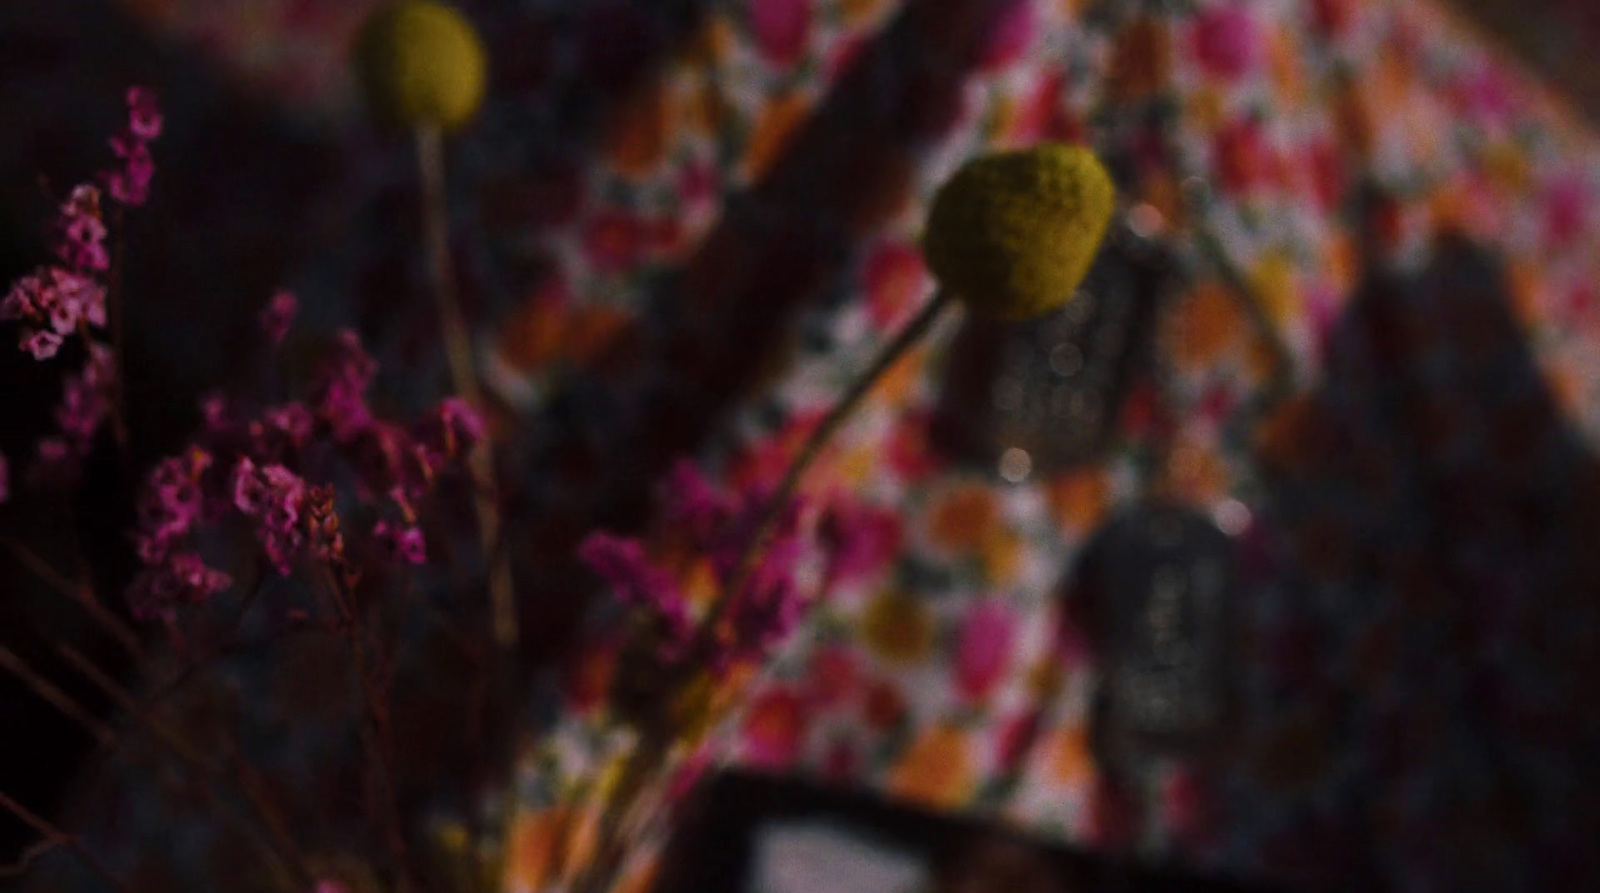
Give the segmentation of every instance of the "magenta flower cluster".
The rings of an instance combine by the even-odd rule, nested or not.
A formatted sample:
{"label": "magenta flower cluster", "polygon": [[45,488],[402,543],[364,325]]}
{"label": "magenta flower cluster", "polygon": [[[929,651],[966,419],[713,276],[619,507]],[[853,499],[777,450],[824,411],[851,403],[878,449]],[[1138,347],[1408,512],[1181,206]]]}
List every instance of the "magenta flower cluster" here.
{"label": "magenta flower cluster", "polygon": [[[110,255],[106,245],[108,230],[104,220],[100,188],[88,182],[75,186],[61,205],[53,226],[52,252],[57,262],[43,266],[15,282],[0,303],[0,321],[21,321],[19,347],[41,361],[54,356],[68,336],[89,326],[106,326],[106,288],[103,279],[110,267]],[[162,119],[152,90],[131,87],[127,94],[128,120],[125,129],[110,141],[121,163],[96,175],[116,201],[129,207],[145,203],[154,169],[148,145],[161,133]]]}
{"label": "magenta flower cluster", "polygon": [[[808,602],[796,580],[796,571],[810,544],[802,526],[806,502],[798,500],[781,510],[776,525],[725,611],[730,635],[709,637],[710,654],[690,654],[698,628],[677,576],[651,559],[642,541],[601,531],[589,535],[579,547],[578,557],[610,585],[616,597],[651,620],[659,642],[658,657],[667,663],[701,659],[714,668],[725,668],[735,660],[760,660],[794,630]],[[712,486],[690,462],[676,464],[664,484],[664,525],[687,538],[691,551],[710,559],[719,588],[733,586],[771,496],[770,487],[759,486],[738,494]]]}
{"label": "magenta flower cluster", "polygon": [[[426,563],[426,544],[418,522],[418,508],[444,473],[460,468],[485,431],[481,417],[458,399],[443,400],[409,428],[379,417],[368,405],[366,393],[377,367],[353,332],[341,332],[316,377],[312,400],[267,407],[243,417],[223,396],[209,396],[201,404],[203,427],[184,455],[162,461],[148,476],[139,502],[135,546],[145,567],[127,594],[140,616],[159,616],[179,605],[199,602],[230,585],[228,576],[201,563],[197,549],[206,529],[232,521],[250,530],[262,561],[279,575],[288,576],[307,558],[332,565],[341,575],[350,570],[331,481],[349,475],[357,482],[353,495],[358,509],[380,516],[370,529],[370,540],[382,560],[411,564]],[[281,340],[294,312],[293,297],[280,292],[262,318],[265,334],[274,342]]]}

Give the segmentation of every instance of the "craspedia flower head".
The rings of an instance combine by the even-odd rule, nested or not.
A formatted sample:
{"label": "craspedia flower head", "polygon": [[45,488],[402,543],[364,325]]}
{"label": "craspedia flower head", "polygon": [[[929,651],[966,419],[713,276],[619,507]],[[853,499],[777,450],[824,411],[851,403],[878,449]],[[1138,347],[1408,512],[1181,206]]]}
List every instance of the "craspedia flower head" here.
{"label": "craspedia flower head", "polygon": [[394,0],[379,7],[364,26],[356,45],[355,58],[361,82],[371,104],[380,115],[410,127],[436,126],[449,131],[467,122],[480,106],[486,86],[487,64],[484,47],[473,25],[453,7],[435,0]]}
{"label": "craspedia flower head", "polygon": [[1036,317],[1067,302],[1089,269],[1109,224],[1114,204],[1114,188],[1108,173],[1092,152],[1082,147],[1043,143],[1032,148],[985,155],[968,162],[937,191],[929,215],[923,245],[927,266],[940,283],[980,316],[1012,320]]}

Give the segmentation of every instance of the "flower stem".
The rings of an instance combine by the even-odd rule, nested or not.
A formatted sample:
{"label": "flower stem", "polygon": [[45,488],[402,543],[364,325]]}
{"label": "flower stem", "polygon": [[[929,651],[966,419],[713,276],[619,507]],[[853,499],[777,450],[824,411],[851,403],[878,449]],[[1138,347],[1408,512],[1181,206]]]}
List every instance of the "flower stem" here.
{"label": "flower stem", "polygon": [[[448,239],[448,218],[445,189],[442,135],[437,127],[423,126],[414,130],[423,192],[423,212],[427,255],[442,338],[454,390],[473,407],[482,411],[485,403],[475,370],[471,340],[455,289]],[[488,564],[492,638],[502,650],[514,649],[518,636],[518,621],[509,561],[499,544],[502,532],[500,513],[494,501],[498,494],[490,444],[486,440],[475,447],[467,463],[473,480],[475,510],[477,515],[485,560]]]}
{"label": "flower stem", "polygon": [[113,433],[126,471],[130,462],[125,373],[126,365],[125,357],[124,314],[122,305],[124,253],[124,212],[120,205],[113,210],[113,263],[109,278],[107,303],[112,332],[113,395],[110,414]]}
{"label": "flower stem", "polygon": [[[719,634],[717,627],[732,600],[748,580],[786,505],[791,501],[805,473],[832,437],[886,372],[923,339],[953,298],[941,288],[920,312],[878,354],[868,369],[857,378],[813,430],[791,461],[779,485],[766,504],[726,586],[722,589],[699,629],[693,654],[705,657]],[[605,804],[595,858],[573,886],[574,893],[604,893],[625,861],[627,840],[622,828],[648,782],[670,751],[662,742],[671,740],[671,730],[641,729],[641,740],[625,765],[615,789]]]}
{"label": "flower stem", "polygon": [[131,893],[131,888],[111,871],[75,836],[67,834],[42,817],[32,812],[4,793],[0,791],[0,806],[41,835],[50,846],[63,846],[73,853],[92,871],[119,893]]}
{"label": "flower stem", "polygon": [[700,630],[700,646],[707,646],[719,633],[717,627],[731,602],[744,586],[763,552],[781,514],[793,497],[804,474],[831,438],[859,405],[876,382],[906,353],[924,337],[952,301],[952,296],[941,288],[928,303],[880,352],[868,370],[855,380],[847,391],[813,430],[790,463],[778,487],[764,508],[726,586],[708,611]]}

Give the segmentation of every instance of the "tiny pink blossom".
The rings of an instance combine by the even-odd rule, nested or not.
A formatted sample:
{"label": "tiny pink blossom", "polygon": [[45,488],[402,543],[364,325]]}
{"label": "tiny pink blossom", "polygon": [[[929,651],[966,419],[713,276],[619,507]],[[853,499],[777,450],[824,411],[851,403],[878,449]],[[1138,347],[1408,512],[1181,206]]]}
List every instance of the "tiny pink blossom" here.
{"label": "tiny pink blossom", "polygon": [[128,589],[127,598],[135,616],[140,619],[149,619],[163,615],[178,605],[201,603],[216,593],[227,589],[233,582],[228,575],[207,566],[199,556],[193,553],[184,552],[171,554],[164,561],[142,571]]}
{"label": "tiny pink blossom", "polygon": [[298,310],[298,302],[294,295],[287,291],[280,291],[273,295],[260,317],[261,325],[271,343],[275,345],[283,341],[292,325]]}
{"label": "tiny pink blossom", "polygon": [[62,206],[55,225],[60,235],[54,252],[62,261],[77,270],[105,271],[109,266],[109,255],[104,243],[108,233],[101,215],[99,190],[91,184],[80,184],[74,188],[67,201]]}
{"label": "tiny pink blossom", "polygon": [[307,489],[304,480],[282,465],[272,464],[258,467],[247,457],[241,457],[235,467],[231,478],[231,488],[234,505],[240,512],[256,521],[257,538],[266,556],[281,575],[288,576],[294,562],[305,543],[305,532],[300,522]]}
{"label": "tiny pink blossom", "polygon": [[62,336],[50,330],[39,330],[29,331],[25,330],[20,339],[20,348],[29,353],[37,360],[44,360],[52,357],[56,354],[63,342]]}
{"label": "tiny pink blossom", "polygon": [[127,90],[126,98],[129,114],[128,130],[136,138],[143,141],[153,141],[161,135],[164,120],[159,108],[155,92],[151,89],[143,87],[131,87]]}
{"label": "tiny pink blossom", "polygon": [[123,163],[121,167],[106,171],[104,175],[108,190],[114,199],[127,206],[140,206],[148,200],[150,184],[155,170],[153,160],[145,143],[127,136],[116,136],[111,141],[112,150]]}
{"label": "tiny pink blossom", "polygon": [[693,634],[693,626],[688,615],[685,598],[671,574],[651,563],[639,541],[602,532],[591,533],[580,545],[577,552],[578,558],[611,585],[615,597],[624,604],[649,611],[659,621],[666,635],[663,645],[663,659],[675,659]]}
{"label": "tiny pink blossom", "polygon": [[450,397],[440,402],[413,427],[413,436],[426,461],[431,473],[438,474],[451,463],[462,460],[485,437],[486,425],[481,414],[460,398]]}
{"label": "tiny pink blossom", "polygon": [[392,560],[413,565],[422,565],[426,563],[426,555],[425,540],[421,530],[414,525],[397,524],[383,519],[372,528],[374,536]]}

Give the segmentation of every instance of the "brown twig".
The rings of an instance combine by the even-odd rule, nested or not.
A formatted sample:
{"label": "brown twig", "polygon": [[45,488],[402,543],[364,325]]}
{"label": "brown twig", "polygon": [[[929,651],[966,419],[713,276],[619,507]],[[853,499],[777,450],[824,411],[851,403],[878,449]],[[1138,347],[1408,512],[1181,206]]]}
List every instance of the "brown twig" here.
{"label": "brown twig", "polygon": [[99,601],[87,583],[75,585],[59,573],[44,559],[24,544],[9,535],[0,534],[0,541],[22,565],[35,575],[53,591],[78,605],[139,664],[145,660],[145,652],[138,635]]}
{"label": "brown twig", "polygon": [[6,647],[0,645],[0,665],[29,687],[35,694],[81,726],[104,746],[109,746],[116,738],[115,733],[72,698],[29,666],[26,661]]}
{"label": "brown twig", "polygon": [[65,841],[60,839],[46,838],[35,843],[24,850],[17,859],[12,862],[0,865],[0,878],[13,878],[22,876],[32,869],[34,863],[39,859],[64,845]]}
{"label": "brown twig", "polygon": [[[142,705],[124,688],[86,657],[66,643],[56,642],[56,650],[69,664],[115,702],[140,725],[147,729],[180,760],[213,783],[229,774],[231,767],[233,779],[253,811],[256,820],[271,838],[271,842],[261,839],[250,823],[241,823],[244,830],[279,874],[293,885],[308,884],[312,877],[305,858],[294,843],[281,814],[262,794],[235,751],[229,768],[213,762],[179,733],[154,715],[151,705]],[[222,802],[223,798],[213,789],[214,799]]]}
{"label": "brown twig", "polygon": [[382,815],[386,840],[399,875],[399,890],[410,890],[412,876],[406,842],[399,811],[398,784],[388,752],[388,729],[387,712],[374,685],[363,639],[364,629],[356,616],[354,600],[331,569],[323,566],[322,588],[339,618],[340,627],[350,647],[354,673],[361,695],[362,713],[357,719],[358,734],[371,771],[378,782],[379,809]]}
{"label": "brown twig", "polygon": [[[448,240],[448,218],[442,136],[437,127],[423,126],[414,131],[422,190],[426,251],[443,344],[455,392],[481,412],[486,406],[475,368],[470,335],[457,297]],[[504,651],[514,650],[518,637],[518,620],[509,560],[499,545],[502,538],[502,519],[495,501],[498,494],[492,450],[487,440],[476,445],[468,459],[482,547],[488,570],[491,630],[494,642]]]}
{"label": "brown twig", "polygon": [[131,887],[112,872],[76,837],[66,833],[42,817],[32,812],[3,792],[0,792],[0,805],[45,838],[44,841],[24,853],[23,859],[16,863],[20,870],[25,870],[30,863],[48,850],[63,846],[70,851],[92,871],[106,881],[109,886],[120,893],[132,893]]}

